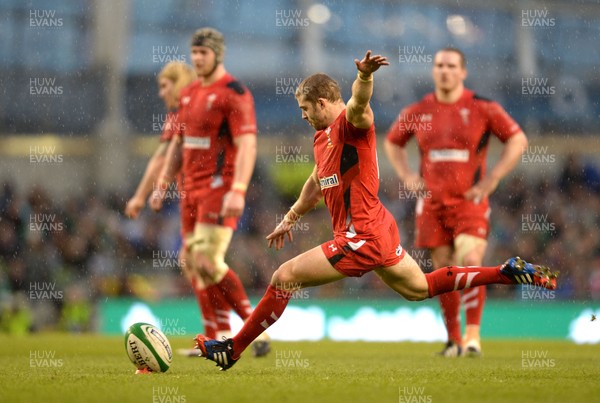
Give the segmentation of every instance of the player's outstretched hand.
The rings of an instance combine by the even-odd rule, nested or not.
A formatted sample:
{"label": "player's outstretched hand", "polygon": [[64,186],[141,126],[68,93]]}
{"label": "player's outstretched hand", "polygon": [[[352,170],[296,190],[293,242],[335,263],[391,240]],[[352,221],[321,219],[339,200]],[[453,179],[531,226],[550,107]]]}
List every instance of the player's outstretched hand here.
{"label": "player's outstretched hand", "polygon": [[371,56],[372,51],[368,50],[362,60],[355,59],[354,61],[358,70],[367,76],[378,70],[382,66],[386,66],[390,64],[387,60],[387,58],[380,55]]}
{"label": "player's outstretched hand", "polygon": [[136,219],[141,211],[145,206],[145,202],[143,198],[134,196],[127,202],[124,212],[127,217],[132,219]]}
{"label": "player's outstretched hand", "polygon": [[293,240],[293,236],[291,231],[294,224],[284,218],[277,226],[272,233],[265,238],[268,240],[268,246],[270,249],[272,245],[275,245],[276,250],[280,249],[284,246],[286,234],[290,242],[294,241]]}
{"label": "player's outstretched hand", "polygon": [[467,200],[471,200],[478,204],[484,199],[494,192],[498,185],[499,181],[496,179],[488,176],[480,181],[472,187],[465,193],[465,197]]}

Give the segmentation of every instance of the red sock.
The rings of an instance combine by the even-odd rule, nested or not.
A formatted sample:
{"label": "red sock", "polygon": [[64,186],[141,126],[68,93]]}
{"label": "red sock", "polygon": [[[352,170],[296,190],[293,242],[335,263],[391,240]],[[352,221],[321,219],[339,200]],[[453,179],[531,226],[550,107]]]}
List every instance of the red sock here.
{"label": "red sock", "polygon": [[460,292],[456,291],[451,292],[439,295],[439,300],[448,334],[448,340],[456,343],[460,346],[461,342],[460,308]]}
{"label": "red sock", "polygon": [[466,321],[467,325],[480,325],[484,304],[486,296],[486,286],[480,286],[463,291],[462,300],[465,308],[466,316]]}
{"label": "red sock", "polygon": [[231,331],[230,322],[229,318],[230,306],[225,299],[220,289],[215,285],[211,285],[206,288],[206,292],[209,300],[213,308],[215,314],[216,320],[216,331]]}
{"label": "red sock", "polygon": [[236,313],[245,321],[252,313],[252,309],[243,285],[240,279],[234,271],[230,269],[228,269],[227,273],[217,285],[221,291],[223,296]]}
{"label": "red sock", "polygon": [[278,320],[287,305],[293,293],[277,289],[271,285],[269,285],[265,294],[256,307],[251,315],[237,335],[233,339],[233,343],[234,351],[233,358],[237,359],[241,354],[257,337]]}
{"label": "red sock", "polygon": [[217,325],[216,318],[214,310],[207,293],[205,289],[197,289],[197,283],[196,278],[192,278],[192,283],[193,289],[197,299],[198,305],[199,305],[205,331],[207,337],[212,338],[216,338],[216,333]]}
{"label": "red sock", "polygon": [[452,291],[461,290],[465,288],[470,288],[488,284],[514,284],[511,280],[505,276],[500,272],[502,266],[488,267],[468,266],[470,267],[454,266],[449,266],[425,274],[428,286],[429,297]]}

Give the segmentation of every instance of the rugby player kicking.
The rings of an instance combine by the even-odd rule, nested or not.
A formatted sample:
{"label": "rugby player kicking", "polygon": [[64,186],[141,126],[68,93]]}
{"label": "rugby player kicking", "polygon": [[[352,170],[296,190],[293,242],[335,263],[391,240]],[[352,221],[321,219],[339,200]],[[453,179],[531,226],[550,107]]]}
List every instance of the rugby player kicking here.
{"label": "rugby player kicking", "polygon": [[286,236],[292,242],[291,230],[296,222],[323,198],[332,218],[334,238],[284,263],[275,271],[265,294],[239,332],[232,338],[219,341],[197,334],[196,342],[202,356],[215,362],[224,371],[235,364],[250,343],[280,318],[294,291],[301,288],[321,285],[342,279],[347,276],[358,277],[373,270],[390,287],[408,300],[417,301],[447,292],[493,283],[504,284],[529,283],[552,289],[556,288],[556,275],[544,267],[532,265],[515,256],[501,265],[493,267],[470,267],[450,266],[425,275],[411,257],[401,248],[398,230],[394,219],[378,198],[379,177],[373,112],[369,104],[373,89],[373,73],[382,66],[389,65],[386,58],[367,51],[364,59],[355,61],[358,72],[352,87],[352,95],[347,105],[342,100],[338,84],[326,74],[314,74],[302,81],[296,92],[296,98],[304,119],[317,130],[314,136],[314,153],[316,166],[306,182],[298,199],[272,233],[267,236],[268,244],[278,249],[283,248]]}

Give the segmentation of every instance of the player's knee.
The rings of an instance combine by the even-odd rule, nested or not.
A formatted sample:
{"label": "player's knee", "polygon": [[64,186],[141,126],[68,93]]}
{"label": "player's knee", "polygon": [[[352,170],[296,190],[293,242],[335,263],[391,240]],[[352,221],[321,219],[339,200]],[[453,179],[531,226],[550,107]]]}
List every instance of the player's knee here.
{"label": "player's knee", "polygon": [[459,234],[454,241],[455,254],[453,263],[463,266],[480,266],[487,244],[487,240],[468,234]]}
{"label": "player's knee", "polygon": [[184,275],[190,282],[193,275],[193,271],[191,266],[189,262],[188,252],[187,252],[185,247],[181,247],[178,257],[178,263],[183,275]]}
{"label": "player's knee", "polygon": [[205,252],[197,249],[193,248],[191,254],[193,265],[194,270],[199,274],[205,277],[211,278],[214,274],[214,268],[210,259]]}
{"label": "player's knee", "polygon": [[275,287],[279,286],[288,281],[289,277],[288,273],[286,271],[285,264],[283,264],[273,273],[270,284]]}
{"label": "player's knee", "polygon": [[301,288],[301,284],[296,281],[293,274],[292,265],[290,262],[286,262],[279,267],[273,274],[271,280],[271,285],[278,289],[283,289],[291,291]]}

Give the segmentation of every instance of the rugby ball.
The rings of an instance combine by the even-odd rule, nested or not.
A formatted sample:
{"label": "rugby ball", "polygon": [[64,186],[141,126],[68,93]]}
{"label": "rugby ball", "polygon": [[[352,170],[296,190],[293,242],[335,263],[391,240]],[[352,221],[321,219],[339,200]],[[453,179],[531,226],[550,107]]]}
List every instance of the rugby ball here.
{"label": "rugby ball", "polygon": [[125,335],[125,347],[129,358],[134,365],[140,370],[148,369],[153,372],[164,372],[168,370],[172,361],[172,350],[169,342],[165,335],[156,327],[150,324],[141,322],[133,324],[129,327]]}

